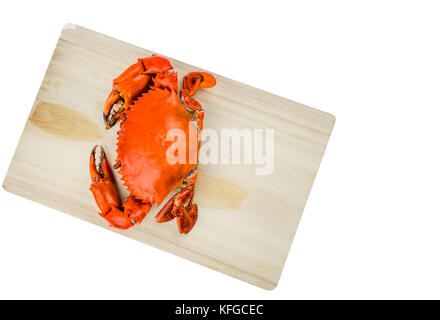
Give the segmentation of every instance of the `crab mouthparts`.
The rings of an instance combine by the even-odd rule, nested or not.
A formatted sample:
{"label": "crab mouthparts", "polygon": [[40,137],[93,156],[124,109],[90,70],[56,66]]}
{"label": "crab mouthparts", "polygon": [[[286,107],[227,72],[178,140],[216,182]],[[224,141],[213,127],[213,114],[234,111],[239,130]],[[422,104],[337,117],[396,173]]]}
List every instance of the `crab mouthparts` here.
{"label": "crab mouthparts", "polygon": [[119,100],[114,103],[110,109],[110,110],[107,115],[103,112],[103,117],[105,125],[107,129],[111,128],[117,121],[119,119],[120,115],[124,109],[124,104],[125,102],[123,98],[120,98]]}

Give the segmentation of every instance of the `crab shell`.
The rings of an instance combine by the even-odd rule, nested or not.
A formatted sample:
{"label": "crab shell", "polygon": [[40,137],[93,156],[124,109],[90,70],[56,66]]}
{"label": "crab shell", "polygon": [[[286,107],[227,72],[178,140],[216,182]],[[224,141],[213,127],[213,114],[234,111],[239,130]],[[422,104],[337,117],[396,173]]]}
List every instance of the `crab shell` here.
{"label": "crab shell", "polygon": [[120,173],[124,184],[134,197],[145,203],[160,205],[169,193],[183,183],[185,177],[195,168],[196,164],[186,163],[180,163],[170,164],[166,156],[167,150],[174,142],[166,139],[169,130],[178,129],[185,133],[186,141],[186,154],[188,154],[189,140],[189,126],[193,115],[182,104],[177,95],[177,76],[172,89],[164,88],[153,88],[139,97],[126,113],[126,120],[121,125],[118,138],[117,147],[118,159],[120,163]]}

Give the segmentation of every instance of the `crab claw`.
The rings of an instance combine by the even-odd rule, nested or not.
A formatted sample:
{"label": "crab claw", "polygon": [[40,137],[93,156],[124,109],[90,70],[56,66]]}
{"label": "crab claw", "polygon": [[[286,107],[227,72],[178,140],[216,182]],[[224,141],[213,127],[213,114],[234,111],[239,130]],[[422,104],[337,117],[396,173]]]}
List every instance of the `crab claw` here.
{"label": "crab claw", "polygon": [[[111,170],[110,165],[103,149],[101,146],[96,145],[92,150],[89,161],[89,169],[92,182],[91,189],[94,195],[98,205],[102,212],[106,212],[110,210],[110,207],[121,207],[121,202],[118,190]],[[99,155],[97,153],[97,148],[101,149]]]}
{"label": "crab claw", "polygon": [[103,113],[103,117],[105,125],[107,129],[111,128],[119,119],[122,112],[124,108],[124,101],[116,90],[113,89],[109,95],[105,103]]}
{"label": "crab claw", "polygon": [[[133,223],[129,215],[128,215],[121,210],[121,201],[115,180],[111,170],[111,168],[104,151],[101,146],[95,146],[92,150],[89,161],[89,169],[92,182],[90,189],[94,197],[95,201],[101,212],[99,214],[113,227],[121,229],[127,229],[134,225]],[[100,153],[97,155],[97,149],[100,148]]]}
{"label": "crab claw", "polygon": [[168,59],[153,54],[152,56],[138,59],[138,61],[127,69],[119,76],[113,80],[113,89],[110,93],[105,103],[103,114],[105,125],[107,129],[111,128],[121,117],[122,112],[128,109],[132,102],[144,92],[148,91],[153,82],[153,80],[156,75],[164,73],[172,69],[172,65]]}

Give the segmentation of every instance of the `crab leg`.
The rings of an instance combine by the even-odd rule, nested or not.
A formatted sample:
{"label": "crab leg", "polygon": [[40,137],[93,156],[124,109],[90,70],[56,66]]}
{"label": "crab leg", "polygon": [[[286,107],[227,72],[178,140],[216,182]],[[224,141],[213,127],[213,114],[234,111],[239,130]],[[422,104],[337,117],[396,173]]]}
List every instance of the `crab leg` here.
{"label": "crab leg", "polygon": [[197,177],[197,169],[194,169],[184,182],[187,185],[182,190],[174,195],[163,207],[158,213],[155,218],[158,223],[167,222],[176,218],[177,224],[180,232],[185,234],[191,231],[197,220],[198,216],[198,209],[197,205],[192,203],[194,195],[194,188]]}
{"label": "crab leg", "polygon": [[[194,195],[194,191],[192,187],[187,187],[182,190],[174,195],[156,215],[156,222],[160,223],[167,222],[175,218],[176,218],[178,227],[180,232],[185,234],[189,232],[195,224],[197,220],[198,214],[198,209],[196,204],[192,204],[192,200]],[[184,205],[189,201],[188,205]]]}
{"label": "crab leg", "polygon": [[215,78],[211,74],[202,72],[192,72],[185,76],[183,80],[183,88],[180,93],[181,99],[184,105],[193,111],[196,115],[196,121],[199,133],[203,128],[203,124],[204,112],[200,103],[192,97],[196,92],[200,88],[209,88],[215,86],[216,82]]}
{"label": "crab leg", "polygon": [[[127,198],[127,202],[123,205],[122,204],[114,177],[110,165],[103,149],[99,146],[95,146],[90,154],[89,167],[92,182],[90,189],[101,212],[99,214],[113,227],[120,229],[127,229],[134,225],[134,222],[140,223],[151,208],[150,204],[143,203],[132,196]],[[97,152],[98,147],[100,147],[100,152],[98,156]]]}

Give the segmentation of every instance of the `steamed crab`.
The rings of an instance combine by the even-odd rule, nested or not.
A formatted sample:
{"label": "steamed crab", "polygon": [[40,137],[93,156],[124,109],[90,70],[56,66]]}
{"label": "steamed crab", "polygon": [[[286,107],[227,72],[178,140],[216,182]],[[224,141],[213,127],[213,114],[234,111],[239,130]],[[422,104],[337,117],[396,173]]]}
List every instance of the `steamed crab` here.
{"label": "steamed crab", "polygon": [[[198,213],[197,205],[193,203],[194,188],[197,177],[197,163],[171,163],[167,160],[166,153],[171,143],[166,138],[168,130],[179,129],[188,137],[191,124],[196,128],[197,136],[202,129],[204,113],[201,105],[193,97],[199,88],[210,88],[216,84],[215,78],[206,72],[191,72],[184,77],[179,100],[177,74],[169,71],[173,68],[169,60],[163,57],[153,55],[145,58],[141,58],[118,77],[113,80],[113,88],[105,103],[103,112],[105,127],[109,129],[121,120],[117,141],[117,157],[114,169],[118,168],[122,180],[130,193],[123,205],[121,200],[112,170],[102,147],[96,145],[91,152],[89,166],[92,183],[90,189],[101,212],[99,214],[114,228],[127,229],[142,221],[154,204],[160,205],[170,192],[177,188],[181,188],[162,208],[156,215],[156,221],[161,223],[176,219],[180,233],[188,233],[197,221]],[[197,153],[199,149],[199,139],[197,139]]]}

